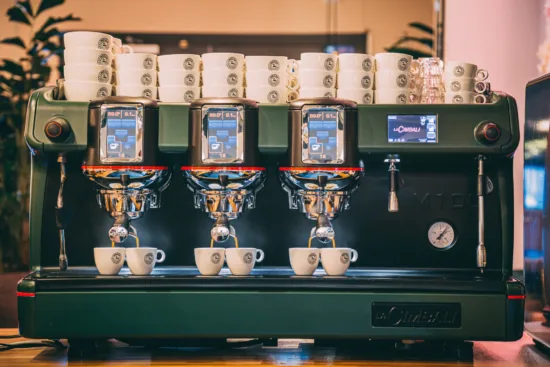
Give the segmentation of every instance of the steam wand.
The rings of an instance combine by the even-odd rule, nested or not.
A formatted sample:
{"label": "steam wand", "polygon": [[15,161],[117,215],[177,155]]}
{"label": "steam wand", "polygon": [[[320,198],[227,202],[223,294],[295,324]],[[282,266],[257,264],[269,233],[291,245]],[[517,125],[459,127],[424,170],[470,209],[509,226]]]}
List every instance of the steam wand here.
{"label": "steam wand", "polygon": [[482,274],[486,266],[487,260],[486,249],[484,243],[484,233],[485,229],[484,216],[484,197],[486,193],[487,184],[486,183],[486,177],[484,173],[484,162],[485,158],[482,154],[477,157],[478,165],[477,194],[478,198],[478,236],[479,236],[477,249],[476,253],[477,257],[477,265],[480,270]]}
{"label": "steam wand", "polygon": [[66,271],[68,267],[68,260],[66,252],[65,234],[66,220],[67,219],[66,210],[64,207],[64,200],[63,196],[64,184],[66,180],[66,166],[65,168],[66,158],[65,153],[59,153],[57,161],[60,165],[60,185],[55,209],[56,215],[56,224],[58,228],[59,232],[60,244],[59,263],[59,267],[61,271]]}
{"label": "steam wand", "polygon": [[389,185],[388,208],[389,212],[399,212],[399,203],[397,193],[399,188],[399,184],[398,180],[399,170],[395,165],[401,161],[398,155],[388,155],[384,162],[389,164],[388,173],[389,171]]}

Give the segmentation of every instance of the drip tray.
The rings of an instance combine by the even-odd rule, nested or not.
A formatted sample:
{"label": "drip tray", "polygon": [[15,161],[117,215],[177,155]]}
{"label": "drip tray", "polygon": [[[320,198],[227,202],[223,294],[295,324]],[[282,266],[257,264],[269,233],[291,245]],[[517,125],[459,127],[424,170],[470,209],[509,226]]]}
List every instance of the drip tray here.
{"label": "drip tray", "polygon": [[313,276],[296,276],[290,267],[263,267],[255,269],[249,276],[233,276],[227,268],[223,268],[219,276],[201,276],[196,267],[158,267],[150,276],[133,276],[125,266],[117,276],[101,276],[94,267],[73,267],[64,272],[54,268],[44,268],[39,272],[32,273],[25,278],[35,282],[36,291],[117,290],[198,290],[205,291],[209,289],[236,290],[297,290],[323,290],[339,292],[372,291],[421,292],[470,293],[506,293],[506,284],[500,273],[489,274],[487,271],[482,278],[478,271],[466,270],[454,270],[446,271],[425,269],[350,269],[345,276],[328,276],[322,269],[318,269]]}

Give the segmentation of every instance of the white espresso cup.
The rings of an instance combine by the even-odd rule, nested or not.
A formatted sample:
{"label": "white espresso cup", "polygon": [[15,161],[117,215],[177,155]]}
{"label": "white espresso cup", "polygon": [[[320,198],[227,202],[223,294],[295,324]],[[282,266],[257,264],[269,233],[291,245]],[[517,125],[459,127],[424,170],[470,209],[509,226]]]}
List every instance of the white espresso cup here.
{"label": "white espresso cup", "polygon": [[245,56],[246,69],[247,71],[260,70],[265,70],[283,72],[290,72],[293,64],[288,62],[291,61],[295,63],[295,60],[290,60],[284,56]]}
{"label": "white espresso cup", "polygon": [[374,90],[375,95],[374,102],[377,104],[405,104],[409,103],[409,91],[406,89],[385,89],[381,90]]}
{"label": "white espresso cup", "polygon": [[157,55],[150,53],[128,53],[126,54],[117,54],[115,57],[115,63],[117,70],[134,69],[143,69],[151,71],[157,71]]}
{"label": "white espresso cup", "polygon": [[356,89],[347,89],[349,88],[342,89],[338,88],[336,92],[337,92],[337,97],[339,98],[353,101],[359,104],[372,104],[374,101],[374,90]]}
{"label": "white espresso cup", "polygon": [[93,64],[103,66],[111,66],[113,58],[113,54],[108,50],[100,50],[84,48],[77,48],[73,49],[64,49],[64,59],[65,65],[84,64]]}
{"label": "white espresso cup", "polygon": [[159,85],[162,86],[179,85],[183,85],[189,87],[199,87],[201,75],[199,71],[191,71],[183,69],[170,69],[172,70],[159,71],[158,74]]}
{"label": "white espresso cup", "polygon": [[199,55],[191,54],[172,54],[168,55],[164,55],[158,56],[159,71],[178,70],[182,69],[188,71],[200,71],[201,62],[201,58]]}
{"label": "white espresso cup", "polygon": [[266,87],[268,86],[276,88],[277,87],[287,87],[293,89],[298,89],[298,81],[297,77],[292,74],[285,71],[257,70],[247,70],[246,75],[246,83],[247,87]]}
{"label": "white espresso cup", "polygon": [[337,69],[337,56],[332,54],[324,53],[302,53],[300,60],[300,69],[315,69],[322,70],[330,72],[335,72]]}
{"label": "white espresso cup", "polygon": [[188,87],[184,85],[170,86],[162,86],[162,85],[158,88],[159,94],[159,99],[161,102],[178,103],[190,103],[196,99],[200,98],[201,88],[197,87]]}
{"label": "white espresso cup", "polygon": [[94,258],[96,267],[101,275],[117,275],[120,271],[124,264],[125,258],[125,253],[126,249],[123,247],[95,247],[94,250]]}
{"label": "white espresso cup", "polygon": [[323,267],[325,271],[328,275],[343,275],[347,271],[349,267],[351,262],[355,262],[358,257],[358,253],[356,250],[349,248],[321,248],[321,262]]}
{"label": "white espresso cup", "polygon": [[140,85],[152,87],[156,87],[157,83],[157,74],[156,70],[134,69],[120,69],[116,71],[116,81],[117,85],[122,85],[126,84],[133,85]]}
{"label": "white espresso cup", "polygon": [[338,73],[338,89],[344,88],[345,89],[364,89],[369,90],[373,89],[374,85],[374,73],[370,72],[351,70],[343,71]]}
{"label": "white espresso cup", "polygon": [[376,72],[375,78],[375,90],[392,89],[404,89],[408,88],[410,81],[410,77],[408,72],[405,72],[393,70],[384,70]]}
{"label": "white espresso cup", "polygon": [[264,257],[264,253],[261,249],[249,248],[227,248],[226,251],[226,258],[227,264],[230,270],[233,275],[247,275],[251,272],[254,267],[255,263],[263,261]]}
{"label": "white espresso cup", "polygon": [[375,65],[374,56],[365,54],[357,53],[343,53],[338,56],[339,72],[361,71],[366,72],[374,72]]}
{"label": "white espresso cup", "polygon": [[194,251],[195,258],[195,262],[200,273],[207,276],[218,275],[222,268],[224,263],[225,257],[225,248],[211,247],[204,247],[202,248],[195,248]]}
{"label": "white espresso cup", "polygon": [[215,69],[203,70],[202,75],[203,85],[222,85],[235,86],[235,87],[244,85],[244,72],[241,70],[232,70],[217,68],[219,69]]}
{"label": "white espresso cup", "polygon": [[474,64],[460,61],[447,61],[445,64],[445,69],[444,71],[446,79],[455,78],[472,78],[470,79],[476,78],[478,70],[478,66]]}
{"label": "white espresso cup", "polygon": [[304,276],[308,276],[313,274],[317,267],[319,263],[320,255],[320,250],[317,248],[290,248],[289,253],[291,266],[296,275]]}
{"label": "white espresso cup", "polygon": [[[164,251],[156,248],[148,247],[139,247],[135,248],[126,248],[126,258],[128,266],[130,270],[133,275],[148,275],[152,272],[154,268],[156,263],[162,263],[165,259],[165,255]],[[156,258],[159,253],[161,256],[160,258]]]}
{"label": "white espresso cup", "polygon": [[317,69],[301,69],[299,73],[299,83],[301,87],[308,88],[336,88],[336,72],[330,72]]}
{"label": "white espresso cup", "polygon": [[64,45],[66,49],[70,49],[80,47],[102,50],[107,50],[111,51],[113,46],[113,36],[104,33],[85,31],[75,31],[73,32],[68,32],[64,34]]}
{"label": "white espresso cup", "polygon": [[301,87],[299,91],[299,98],[320,98],[322,97],[327,98],[332,98],[336,97],[336,89],[334,88],[305,88]]}
{"label": "white espresso cup", "polygon": [[290,90],[284,87],[277,88],[275,87],[246,87],[246,98],[254,100],[260,103],[286,103],[294,100],[298,98],[298,94],[296,91]]}
{"label": "white espresso cup", "polygon": [[411,55],[399,53],[379,53],[375,55],[375,66],[377,72],[385,70],[408,72],[410,70],[411,64],[413,58]]}
{"label": "white espresso cup", "polygon": [[445,94],[445,103],[452,104],[469,104],[474,103],[474,99],[475,93],[473,92],[448,92],[446,93]]}
{"label": "white espresso cup", "polygon": [[222,85],[224,84],[210,85],[204,84],[202,88],[202,97],[219,97],[242,98],[244,95],[244,89],[242,86]]}
{"label": "white espresso cup", "polygon": [[157,99],[157,87],[151,86],[145,86],[137,84],[123,84],[115,86],[115,95],[119,96],[138,97],[142,97],[154,99]]}
{"label": "white espresso cup", "polygon": [[111,83],[112,77],[112,69],[110,66],[90,65],[75,64],[71,65],[64,65],[64,79],[67,81],[84,81],[104,83]]}
{"label": "white espresso cup", "polygon": [[66,99],[70,101],[88,101],[93,100],[111,95],[112,91],[112,85],[109,83],[105,83],[82,81],[64,81],[64,91]]}
{"label": "white espresso cup", "polygon": [[217,69],[236,70],[243,71],[245,63],[245,59],[243,54],[233,53],[218,53],[206,53],[202,55],[203,70]]}
{"label": "white espresso cup", "polygon": [[454,78],[445,80],[445,92],[457,92],[464,91],[473,92],[475,85],[475,79],[471,78]]}

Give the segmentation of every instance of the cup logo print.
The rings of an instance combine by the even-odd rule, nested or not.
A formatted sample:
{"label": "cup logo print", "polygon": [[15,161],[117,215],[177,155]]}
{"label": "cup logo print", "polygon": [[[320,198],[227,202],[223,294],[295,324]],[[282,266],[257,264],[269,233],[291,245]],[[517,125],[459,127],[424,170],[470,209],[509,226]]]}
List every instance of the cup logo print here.
{"label": "cup logo print", "polygon": [[456,92],[460,90],[461,88],[461,83],[458,81],[453,81],[451,84],[451,88],[450,86],[451,91]]}
{"label": "cup logo print", "polygon": [[148,253],[144,256],[144,260],[145,264],[150,265],[153,263],[154,259],[153,253]]}
{"label": "cup logo print", "polygon": [[372,83],[371,77],[367,75],[368,76],[364,76],[361,80],[361,86],[366,89],[369,89]]}
{"label": "cup logo print", "polygon": [[226,66],[231,70],[232,70],[236,69],[238,65],[238,61],[236,57],[232,56],[228,58],[226,62]]}
{"label": "cup logo print", "polygon": [[146,57],[143,61],[143,68],[146,69],[152,69],[153,67],[153,59],[150,57]]}
{"label": "cup logo print", "polygon": [[153,79],[151,74],[147,73],[142,75],[141,80],[142,85],[146,85],[147,86],[151,84],[152,84],[152,79]]}
{"label": "cup logo print", "polygon": [[195,62],[194,61],[192,58],[186,58],[184,61],[183,65],[185,70],[192,70],[194,67]]}
{"label": "cup logo print", "polygon": [[273,87],[275,87],[279,85],[280,83],[280,78],[277,74],[273,74],[268,77],[268,84]]}
{"label": "cup logo print", "polygon": [[152,98],[153,94],[152,90],[148,88],[146,89],[144,89],[142,93],[142,96],[148,98]]}
{"label": "cup logo print", "polygon": [[248,264],[252,263],[253,259],[253,255],[252,252],[248,252],[244,254],[243,259],[244,263]]}
{"label": "cup logo print", "polygon": [[332,75],[326,75],[323,80],[323,84],[326,88],[330,88],[332,87],[334,82],[334,77],[333,79]]}
{"label": "cup logo print", "polygon": [[107,83],[109,80],[109,71],[105,69],[104,69],[100,71],[98,75],[98,81],[101,83]]}
{"label": "cup logo print", "polygon": [[98,49],[103,50],[107,50],[109,47],[109,39],[105,37],[102,37],[98,42]]}
{"label": "cup logo print", "polygon": [[121,253],[119,252],[115,252],[111,257],[111,262],[112,260],[113,264],[119,264],[121,261],[123,257]]}
{"label": "cup logo print", "polygon": [[238,82],[238,75],[234,73],[232,73],[228,75],[227,80],[227,84],[232,85],[236,85]]}
{"label": "cup logo print", "polygon": [[407,76],[403,74],[402,74],[398,76],[396,80],[396,83],[398,87],[403,88],[407,86]]}
{"label": "cup logo print", "polygon": [[279,98],[279,93],[276,91],[270,91],[267,96],[267,98],[270,103],[274,103],[278,102]]}
{"label": "cup logo print", "polygon": [[184,83],[187,86],[193,86],[195,82],[195,78],[193,74],[189,74],[185,76]]}
{"label": "cup logo print", "polygon": [[97,63],[98,65],[102,65],[103,66],[108,65],[109,59],[108,55],[103,53],[98,56]]}
{"label": "cup logo print", "polygon": [[234,98],[238,97],[238,90],[237,88],[233,88],[228,91],[228,97],[232,97]]}
{"label": "cup logo print", "polygon": [[191,91],[186,91],[184,95],[184,101],[188,103],[192,102],[195,98],[195,94],[194,92],[190,90]]}
{"label": "cup logo print", "polygon": [[396,103],[399,104],[406,104],[407,100],[407,98],[405,94],[399,94],[396,99]]}
{"label": "cup logo print", "polygon": [[332,92],[326,92],[324,95],[324,97],[331,98],[333,98],[333,96]]}
{"label": "cup logo print", "polygon": [[342,253],[340,257],[340,260],[342,264],[348,264],[350,260],[349,254],[347,253]]}
{"label": "cup logo print", "polygon": [[309,253],[307,260],[310,265],[312,265],[316,263],[317,259],[317,254],[313,253],[311,253],[310,255]]}
{"label": "cup logo print", "polygon": [[274,71],[279,70],[280,66],[280,63],[276,60],[271,60],[268,65],[268,69],[272,71]]}
{"label": "cup logo print", "polygon": [[459,95],[455,95],[452,100],[454,104],[455,103],[458,104],[463,103],[463,97]]}
{"label": "cup logo print", "polygon": [[398,69],[402,71],[408,70],[407,69],[409,64],[409,60],[406,58],[401,58],[398,62]]}
{"label": "cup logo print", "polygon": [[371,104],[372,102],[372,95],[369,93],[367,93],[363,95],[362,102],[365,104]]}
{"label": "cup logo print", "polygon": [[99,97],[106,97],[108,94],[108,89],[105,87],[101,87],[97,92],[96,96]]}
{"label": "cup logo print", "polygon": [[219,264],[219,263],[221,259],[221,255],[218,253],[213,253],[211,256],[211,262],[214,264]]}
{"label": "cup logo print", "polygon": [[464,75],[465,71],[464,67],[460,66],[456,66],[453,71],[453,72],[455,76],[460,77]]}
{"label": "cup logo print", "polygon": [[362,67],[364,71],[369,72],[371,71],[372,67],[372,60],[369,58],[365,59],[364,60],[362,63]]}
{"label": "cup logo print", "polygon": [[332,71],[334,69],[335,65],[334,59],[332,58],[327,58],[324,63],[324,66],[327,71]]}

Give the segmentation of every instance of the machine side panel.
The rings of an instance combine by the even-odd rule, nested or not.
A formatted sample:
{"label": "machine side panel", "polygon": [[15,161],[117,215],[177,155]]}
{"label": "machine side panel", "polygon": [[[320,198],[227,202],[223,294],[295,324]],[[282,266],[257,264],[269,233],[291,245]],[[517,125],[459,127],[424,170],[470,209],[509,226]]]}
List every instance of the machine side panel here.
{"label": "machine side panel", "polygon": [[187,151],[188,141],[188,117],[189,105],[179,104],[175,104],[159,103],[159,148],[162,153],[184,153]]}

